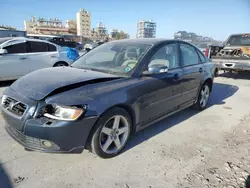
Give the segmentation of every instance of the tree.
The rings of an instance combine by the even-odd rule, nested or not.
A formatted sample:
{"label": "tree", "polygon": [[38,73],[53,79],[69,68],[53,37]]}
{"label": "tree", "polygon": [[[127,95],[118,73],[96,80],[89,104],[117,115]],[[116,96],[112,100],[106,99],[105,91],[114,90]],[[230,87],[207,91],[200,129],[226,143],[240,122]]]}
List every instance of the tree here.
{"label": "tree", "polygon": [[9,26],[3,25],[0,25],[0,28],[11,30],[15,30],[13,31],[18,30],[16,28]]}
{"label": "tree", "polygon": [[114,38],[117,40],[124,39],[125,39],[127,38],[127,34],[125,32],[121,31],[116,33]]}

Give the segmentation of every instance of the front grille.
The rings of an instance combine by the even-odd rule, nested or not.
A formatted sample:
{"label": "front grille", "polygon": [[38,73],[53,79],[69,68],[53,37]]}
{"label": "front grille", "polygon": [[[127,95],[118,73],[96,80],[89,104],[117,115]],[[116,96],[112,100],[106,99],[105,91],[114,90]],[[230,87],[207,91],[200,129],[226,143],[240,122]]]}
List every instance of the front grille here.
{"label": "front grille", "polygon": [[61,149],[55,143],[51,142],[50,143],[52,144],[50,148],[45,147],[45,145],[43,143],[45,140],[40,139],[28,136],[23,134],[23,133],[8,125],[7,124],[5,128],[10,135],[11,136],[18,142],[25,147],[29,148],[27,149],[38,150],[44,150],[42,151],[49,150],[58,151]]}
{"label": "front grille", "polygon": [[22,116],[25,112],[27,108],[27,105],[23,103],[21,103],[21,102],[9,97],[5,97],[7,98],[4,98],[2,104],[3,108],[4,108],[10,112],[11,112],[16,115],[18,116]]}

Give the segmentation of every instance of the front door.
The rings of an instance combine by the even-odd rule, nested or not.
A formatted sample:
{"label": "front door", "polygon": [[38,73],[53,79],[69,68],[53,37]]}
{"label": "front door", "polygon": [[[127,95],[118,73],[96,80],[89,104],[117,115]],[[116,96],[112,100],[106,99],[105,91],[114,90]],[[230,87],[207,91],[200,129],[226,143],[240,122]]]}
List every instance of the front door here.
{"label": "front door", "polygon": [[182,105],[184,105],[195,100],[199,91],[204,72],[203,64],[201,63],[196,49],[192,46],[186,43],[180,43],[180,49],[182,60],[183,71],[184,77],[183,75],[182,90],[183,88],[181,101]]}
{"label": "front door", "polygon": [[180,67],[179,55],[178,50],[178,43],[171,43],[160,47],[152,56],[146,69],[153,65],[159,65],[163,66],[168,67],[168,72],[165,72],[156,74],[152,74],[149,76],[141,76],[146,82],[143,82],[145,91],[143,96],[141,97],[140,112],[141,112],[140,117],[141,122],[145,123],[166,114],[178,109],[179,103],[181,96],[181,90],[182,92],[181,84],[183,75],[183,71]]}
{"label": "front door", "polygon": [[23,42],[19,42],[13,43],[7,46],[3,47],[3,49],[6,49],[8,53],[0,55],[0,79],[2,80],[6,79],[7,80],[12,79],[16,79],[30,72],[30,68],[29,63],[27,57],[27,45],[25,41],[21,41]]}

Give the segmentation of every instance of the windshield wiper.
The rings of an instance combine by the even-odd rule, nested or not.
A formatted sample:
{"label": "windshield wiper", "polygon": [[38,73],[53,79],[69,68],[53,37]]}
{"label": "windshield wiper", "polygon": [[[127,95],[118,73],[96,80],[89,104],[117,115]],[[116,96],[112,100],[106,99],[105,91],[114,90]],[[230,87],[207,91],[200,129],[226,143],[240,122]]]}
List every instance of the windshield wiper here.
{"label": "windshield wiper", "polygon": [[93,71],[102,72],[106,72],[104,71],[99,69],[93,68],[81,67],[82,68],[78,67],[81,69],[89,70]]}

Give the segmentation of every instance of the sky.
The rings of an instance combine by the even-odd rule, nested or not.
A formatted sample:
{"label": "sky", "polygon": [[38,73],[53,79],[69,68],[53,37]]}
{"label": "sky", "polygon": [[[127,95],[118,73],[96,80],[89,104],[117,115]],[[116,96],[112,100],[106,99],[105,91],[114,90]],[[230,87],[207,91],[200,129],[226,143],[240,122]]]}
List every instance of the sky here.
{"label": "sky", "polygon": [[53,18],[57,17],[65,21],[69,19],[76,19],[76,13],[81,8],[91,12],[91,16],[92,28],[96,26],[98,22],[103,22],[109,31],[112,29],[120,29],[129,33],[131,37],[136,37],[136,24],[138,20],[151,20],[155,21],[157,25],[156,32],[156,37],[165,38],[173,38],[173,34],[178,31],[183,30],[190,32],[194,32],[199,35],[212,37],[218,40],[225,40],[231,33],[241,33],[250,32],[250,0],[122,0],[37,0],[0,0],[0,24],[8,25],[20,29],[24,29],[24,20],[29,20],[31,16],[49,18]]}

